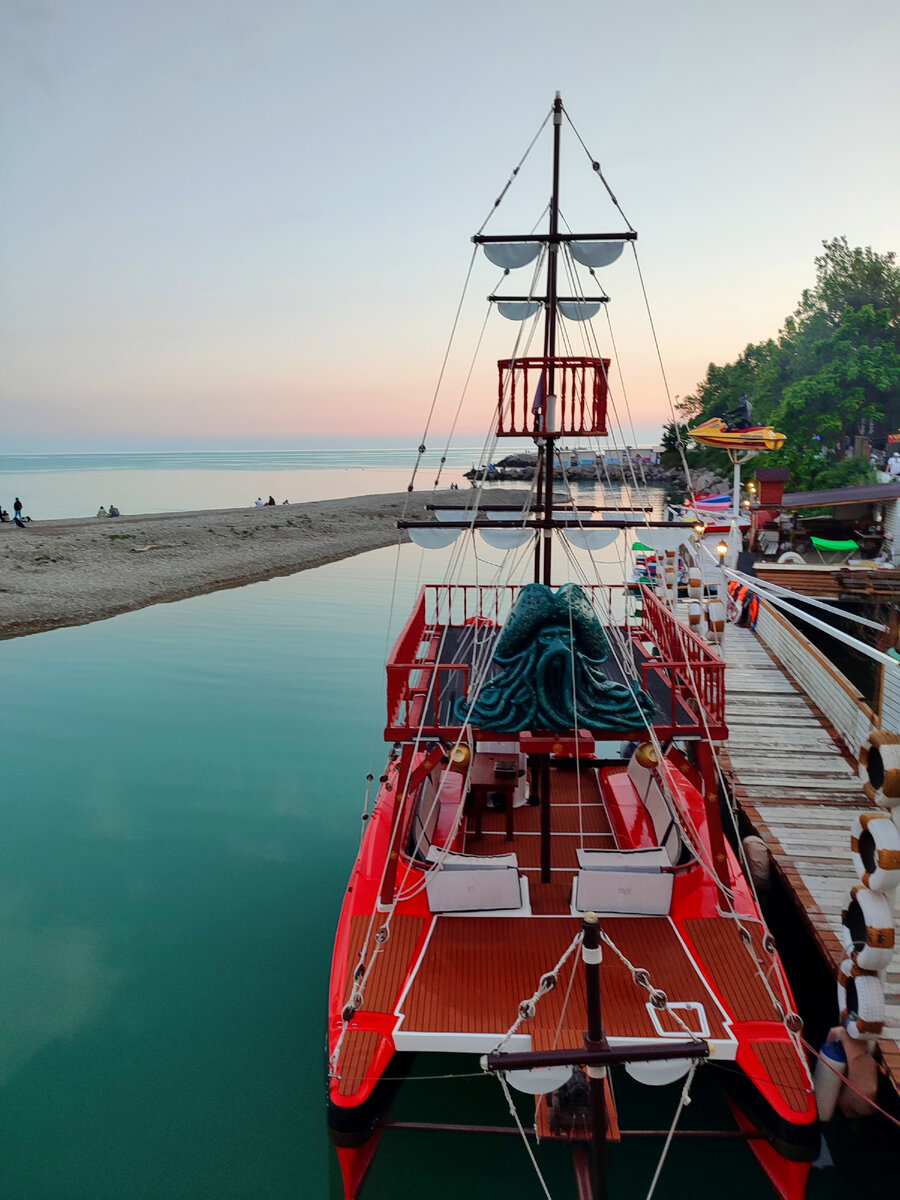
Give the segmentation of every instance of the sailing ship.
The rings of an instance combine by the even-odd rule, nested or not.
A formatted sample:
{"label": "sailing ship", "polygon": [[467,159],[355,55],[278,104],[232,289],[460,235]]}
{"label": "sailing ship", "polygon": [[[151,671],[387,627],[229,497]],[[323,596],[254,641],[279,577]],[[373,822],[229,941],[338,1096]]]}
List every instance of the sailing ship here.
{"label": "sailing ship", "polygon": [[[539,458],[533,489],[517,504],[484,506],[479,488],[461,506],[438,505],[433,522],[400,522],[419,545],[439,547],[476,534],[507,553],[493,578],[424,585],[387,661],[387,761],[345,894],[334,947],[328,1018],[328,1122],[348,1200],[360,1196],[398,1088],[417,1053],[469,1056],[469,1067],[534,1098],[511,1106],[522,1133],[571,1145],[580,1197],[599,1196],[608,1144],[620,1136],[615,1084],[622,1070],[646,1085],[678,1084],[679,1113],[699,1070],[712,1072],[777,1195],[799,1198],[820,1145],[813,1088],[789,983],[742,859],[740,841],[725,835],[718,750],[726,736],[723,662],[714,644],[679,619],[673,565],[691,530],[634,509],[558,503],[552,473],[560,441],[607,437],[610,359],[597,352],[573,354],[564,323],[593,316],[607,297],[588,299],[575,279],[579,264],[593,273],[635,245],[637,232],[570,234],[560,215],[560,146],[566,113],[558,93],[552,107],[552,182],[547,228],[523,235],[477,234],[473,240],[504,273],[533,263],[529,293],[490,297],[509,316],[542,321],[542,354],[521,351],[499,362],[493,423],[497,437],[533,438]],[[637,538],[666,564],[635,599],[620,562],[617,581],[587,577],[603,548]],[[529,579],[503,574],[523,562]],[[468,1128],[463,1111],[453,1129]]]}

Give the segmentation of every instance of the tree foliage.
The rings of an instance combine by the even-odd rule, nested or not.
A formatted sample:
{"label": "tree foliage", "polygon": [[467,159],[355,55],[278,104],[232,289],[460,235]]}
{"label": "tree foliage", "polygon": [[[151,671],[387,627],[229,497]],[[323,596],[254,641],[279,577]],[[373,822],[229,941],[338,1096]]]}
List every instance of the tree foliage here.
{"label": "tree foliage", "polygon": [[[823,243],[824,253],[815,259],[816,284],[803,292],[795,312],[787,317],[778,338],[747,347],[735,362],[722,366],[711,364],[694,394],[681,400],[680,415],[690,425],[733,410],[744,393],[753,404],[754,424],[772,424],[788,436],[785,449],[766,456],[766,465],[790,467],[792,491],[862,481],[873,476],[868,464],[857,458],[854,466],[844,465],[846,441],[858,435],[872,436],[876,444],[900,425],[900,273],[894,253],[878,254],[869,247],[851,249],[843,236]],[[691,450],[691,460],[720,468],[722,455],[719,451]]]}

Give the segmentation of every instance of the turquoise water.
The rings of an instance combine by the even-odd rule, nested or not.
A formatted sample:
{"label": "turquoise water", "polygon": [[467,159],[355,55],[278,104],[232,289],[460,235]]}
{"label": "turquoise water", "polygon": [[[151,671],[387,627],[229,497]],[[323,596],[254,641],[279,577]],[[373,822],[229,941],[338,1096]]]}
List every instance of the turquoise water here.
{"label": "turquoise water", "polygon": [[[396,551],[384,550],[290,577],[124,615],[110,621],[3,642],[6,735],[0,763],[0,918],[3,949],[0,1000],[0,1196],[24,1200],[149,1200],[336,1197],[336,1171],[324,1128],[324,1020],[331,942],[344,886],[356,850],[367,771],[383,764],[383,661]],[[518,1140],[387,1133],[366,1193],[368,1200],[489,1199],[512,1187],[523,1195],[542,1195]],[[405,1119],[509,1121],[497,1084],[479,1077],[435,1083],[419,1077],[448,1071],[470,1074],[472,1062],[419,1059],[395,1113]],[[760,1171],[743,1145],[678,1143],[656,1195],[720,1197],[725,1176],[735,1197],[768,1196]],[[613,1155],[613,1196],[644,1196],[660,1145],[656,1142],[625,1145]],[[639,1093],[632,1124],[665,1128],[673,1115],[678,1088]],[[404,617],[421,558],[411,546],[403,551],[394,624]],[[567,1156],[551,1147],[546,1159],[548,1185],[556,1198],[574,1195]],[[702,1126],[722,1116],[716,1091],[704,1079],[685,1121]],[[832,1172],[817,1172],[816,1197],[854,1195]],[[472,1172],[462,1190],[452,1167]]]}

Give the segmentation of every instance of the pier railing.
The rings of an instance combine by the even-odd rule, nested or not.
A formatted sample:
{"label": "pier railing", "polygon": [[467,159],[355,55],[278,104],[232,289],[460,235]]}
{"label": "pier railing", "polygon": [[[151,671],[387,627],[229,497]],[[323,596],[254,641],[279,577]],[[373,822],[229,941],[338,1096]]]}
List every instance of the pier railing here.
{"label": "pier railing", "polygon": [[804,634],[778,613],[774,606],[761,599],[759,615],[755,631],[781,664],[822,712],[840,736],[846,747],[854,757],[858,757],[861,746],[865,744],[872,729],[880,725],[877,716],[865,701],[861,693]]}

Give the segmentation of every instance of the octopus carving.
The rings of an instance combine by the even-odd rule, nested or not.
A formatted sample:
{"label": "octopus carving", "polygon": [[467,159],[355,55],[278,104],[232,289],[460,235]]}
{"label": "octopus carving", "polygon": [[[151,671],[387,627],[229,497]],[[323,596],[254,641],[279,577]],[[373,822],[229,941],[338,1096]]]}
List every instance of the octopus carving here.
{"label": "octopus carving", "polygon": [[499,732],[519,732],[530,728],[560,732],[578,727],[600,729],[631,729],[644,724],[654,708],[653,700],[636,684],[612,683],[600,668],[610,651],[606,636],[585,592],[576,584],[566,584],[555,593],[545,585],[533,583],[524,587],[498,641],[492,661],[501,670],[483,686],[472,704],[462,697],[456,704],[456,718]]}

